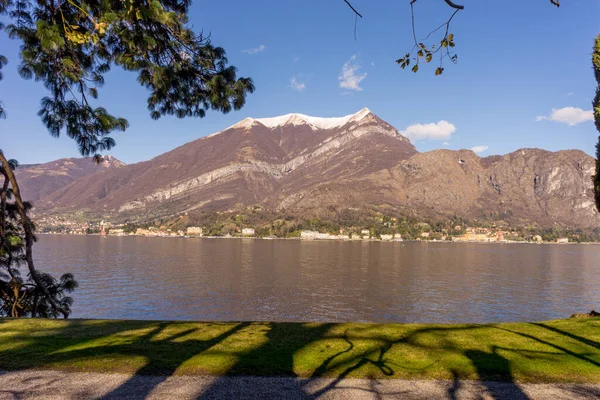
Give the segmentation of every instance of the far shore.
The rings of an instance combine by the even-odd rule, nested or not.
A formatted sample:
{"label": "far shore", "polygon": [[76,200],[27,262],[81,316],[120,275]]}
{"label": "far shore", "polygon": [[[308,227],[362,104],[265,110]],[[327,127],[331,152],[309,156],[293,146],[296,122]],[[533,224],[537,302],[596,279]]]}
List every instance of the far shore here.
{"label": "far shore", "polygon": [[178,235],[172,236],[162,235],[139,235],[135,234],[125,235],[114,235],[110,234],[106,235],[102,235],[98,233],[87,234],[53,233],[38,233],[44,235],[79,236],[127,237],[161,238],[178,239],[241,239],[264,240],[289,240],[315,242],[363,242],[386,243],[394,243],[398,244],[407,243],[424,243],[469,244],[528,244],[549,245],[553,244],[566,245],[598,245],[600,242],[572,242],[562,243],[542,241],[511,241],[507,240],[501,241],[472,241],[430,240],[399,240],[395,239],[389,240],[385,240],[373,238],[347,239],[338,238],[332,239],[311,239],[296,237],[289,238],[277,237],[236,236],[184,236]]}

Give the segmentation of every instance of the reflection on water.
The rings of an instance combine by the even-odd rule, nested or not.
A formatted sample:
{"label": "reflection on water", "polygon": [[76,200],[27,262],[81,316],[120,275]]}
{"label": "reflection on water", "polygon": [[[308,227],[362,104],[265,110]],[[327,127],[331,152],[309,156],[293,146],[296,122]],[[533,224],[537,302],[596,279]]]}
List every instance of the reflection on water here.
{"label": "reflection on water", "polygon": [[75,292],[74,318],[93,318],[216,320],[418,322],[473,322],[528,321],[564,318],[575,312],[586,312],[600,306],[600,247],[595,245],[471,244],[441,243],[319,242],[288,240],[150,238],[136,237],[62,236],[42,235],[34,250],[38,268],[54,274],[73,272],[81,287]]}

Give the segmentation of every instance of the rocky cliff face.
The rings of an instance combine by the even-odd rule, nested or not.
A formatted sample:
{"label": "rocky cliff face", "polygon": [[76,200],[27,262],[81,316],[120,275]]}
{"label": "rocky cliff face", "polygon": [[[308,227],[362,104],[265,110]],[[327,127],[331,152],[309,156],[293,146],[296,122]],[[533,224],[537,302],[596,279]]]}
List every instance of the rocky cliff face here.
{"label": "rocky cliff face", "polygon": [[408,208],[426,208],[430,214],[445,213],[477,217],[483,214],[510,214],[514,218],[525,221],[535,221],[543,225],[551,225],[555,222],[573,226],[593,226],[600,222],[600,216],[594,208],[591,179],[594,169],[594,159],[581,151],[561,151],[555,153],[537,149],[522,149],[503,156],[480,158],[470,151],[457,152],[442,150],[420,154],[401,164],[395,169],[396,176],[394,180],[399,191],[405,194]]}
{"label": "rocky cliff face", "polygon": [[255,204],[274,209],[286,209],[309,213],[328,207],[388,207],[402,213],[432,217],[457,215],[468,217],[497,214],[508,215],[515,220],[550,225],[557,223],[572,226],[591,227],[600,224],[600,215],[594,209],[591,179],[595,160],[581,151],[561,151],[555,153],[537,149],[522,149],[507,155],[481,158],[471,151],[438,150],[419,154],[412,144],[393,127],[365,108],[355,114],[339,118],[318,118],[297,114],[261,119],[248,118],[216,134],[196,140],[146,162],[115,168],[108,168],[93,175],[84,175],[49,193],[39,192],[38,208],[43,212],[65,212],[81,210],[124,218],[151,217],[170,215],[197,209],[228,210]]}

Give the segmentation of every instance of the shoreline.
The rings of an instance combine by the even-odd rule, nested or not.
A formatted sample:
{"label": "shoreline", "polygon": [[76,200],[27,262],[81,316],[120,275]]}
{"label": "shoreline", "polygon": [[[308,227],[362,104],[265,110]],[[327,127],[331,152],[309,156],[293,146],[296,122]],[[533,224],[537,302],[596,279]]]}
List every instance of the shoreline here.
{"label": "shoreline", "polygon": [[285,240],[315,242],[355,242],[392,243],[416,243],[475,244],[525,244],[548,245],[599,245],[600,242],[570,242],[566,243],[548,242],[526,241],[472,241],[430,240],[401,240],[363,239],[344,239],[340,238],[324,239],[311,239],[296,237],[289,238],[277,237],[236,236],[180,236],[138,235],[134,234],[128,235],[102,235],[98,233],[90,234],[49,233],[36,233],[40,235],[73,236],[88,236],[115,237],[119,238],[123,237],[175,239],[241,239],[264,240]]}

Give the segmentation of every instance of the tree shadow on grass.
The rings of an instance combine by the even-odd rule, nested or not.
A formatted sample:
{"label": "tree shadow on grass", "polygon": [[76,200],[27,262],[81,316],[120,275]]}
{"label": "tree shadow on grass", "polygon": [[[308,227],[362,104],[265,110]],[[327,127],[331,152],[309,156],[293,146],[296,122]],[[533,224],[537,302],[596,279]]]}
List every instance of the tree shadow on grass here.
{"label": "tree shadow on grass", "polygon": [[276,396],[287,399],[306,398],[306,395],[301,386],[294,378],[297,376],[294,369],[294,357],[298,351],[308,345],[324,338],[327,332],[334,324],[266,323],[264,328],[268,329],[265,336],[267,340],[260,346],[244,354],[240,354],[237,363],[228,370],[226,376],[253,376],[278,377],[283,379],[269,380],[269,385],[257,385],[257,380],[231,379],[225,377],[217,380],[208,390],[197,398],[202,399],[225,398],[248,398],[251,392],[253,398],[272,398]]}
{"label": "tree shadow on grass", "polygon": [[498,353],[495,345],[490,353],[479,350],[468,350],[464,352],[465,356],[469,358],[475,368],[483,386],[487,389],[488,393],[495,399],[527,400],[529,398],[514,381],[510,361]]}
{"label": "tree shadow on grass", "polygon": [[[294,399],[299,398],[307,398],[316,399],[338,389],[352,389],[345,384],[341,387],[345,379],[367,367],[378,374],[367,374],[371,381],[370,387],[358,386],[353,389],[368,392],[377,397],[384,395],[376,384],[377,377],[393,377],[397,368],[416,369],[403,364],[403,360],[389,358],[388,353],[395,345],[406,344],[417,347],[421,335],[439,332],[470,329],[466,327],[423,328],[402,335],[397,339],[391,339],[387,336],[367,335],[368,339],[377,343],[355,354],[351,354],[356,347],[354,340],[364,340],[365,336],[355,333],[351,334],[348,328],[343,335],[333,334],[329,331],[336,324],[295,324],[275,323],[269,325],[268,340],[263,345],[246,354],[241,354],[236,365],[227,372],[227,376],[217,380],[213,385],[197,398],[202,400],[218,398],[271,398],[276,393],[280,393],[282,397]],[[316,367],[308,378],[304,378],[297,373],[294,359],[302,349],[324,339],[331,340],[343,340],[346,344],[345,348],[327,357]],[[254,379],[231,380],[230,376],[246,375],[253,370],[253,375],[275,376],[295,379],[286,379],[270,380],[270,387],[259,387]],[[400,396],[411,394],[406,392],[384,394]],[[431,363],[417,369],[427,369]],[[320,379],[324,377],[329,379],[325,381]]]}
{"label": "tree shadow on grass", "polygon": [[[218,380],[199,399],[238,397],[251,393],[254,398],[267,398],[276,393],[285,394],[286,398],[319,398],[334,390],[349,389],[344,380],[355,375],[370,376],[374,380],[383,377],[393,377],[399,369],[416,370],[414,376],[419,377],[418,370],[426,370],[436,364],[435,360],[419,368],[407,360],[395,358],[388,354],[394,346],[401,345],[425,351],[439,351],[456,353],[468,359],[474,370],[472,375],[452,369],[446,371],[452,374],[452,381],[446,395],[452,399],[458,398],[463,379],[476,379],[493,399],[529,399],[515,380],[512,363],[501,352],[517,353],[528,359],[541,360],[562,354],[597,365],[595,361],[584,355],[541,339],[531,334],[492,326],[475,325],[426,327],[407,332],[395,338],[368,332],[368,328],[362,333],[357,329],[345,331],[343,335],[332,334],[329,330],[334,324],[269,324],[268,340],[261,346],[246,354],[241,354],[237,364],[228,371],[227,375],[246,375],[255,367],[257,375],[281,376],[295,379],[269,381],[278,387],[257,388],[256,382],[250,379],[233,381],[226,377]],[[521,348],[511,348],[494,345],[465,347],[447,338],[454,331],[464,331],[496,328],[548,346],[554,351],[540,351],[527,349],[526,344]],[[346,344],[343,349],[325,358],[313,371],[309,378],[303,378],[296,373],[294,359],[300,350],[323,339],[332,340],[343,340]],[[370,392],[375,396],[390,395],[381,392],[377,385],[370,385],[370,389],[360,386],[355,389]],[[373,344],[358,350],[355,341],[369,339]],[[438,341],[435,345],[427,344],[426,338],[434,335]],[[315,382],[322,377],[332,378],[325,382]],[[409,392],[397,395],[410,395]],[[236,385],[234,392],[231,385]]]}
{"label": "tree shadow on grass", "polygon": [[[88,322],[75,320],[62,327],[42,329],[43,334],[36,333],[32,335],[22,332],[26,346],[0,351],[0,369],[62,368],[78,370],[77,365],[93,365],[92,370],[101,372],[104,365],[111,372],[127,372],[111,369],[110,360],[114,359],[115,363],[130,370],[136,368],[135,374],[121,385],[106,395],[104,399],[119,398],[145,398],[189,359],[207,350],[250,325],[250,323],[216,323],[199,325],[172,322],[130,321],[94,321]],[[206,334],[202,340],[192,337],[202,327],[210,330],[216,326],[218,332]]]}
{"label": "tree shadow on grass", "polygon": [[[588,354],[581,354],[566,348],[565,347],[534,336],[533,335],[504,328],[497,327],[496,329],[500,329],[513,334],[518,335],[555,349],[561,352],[570,356],[586,362],[596,367],[600,367],[600,362],[596,361],[588,356]],[[565,335],[565,333],[560,331],[561,330],[556,329],[557,333],[567,337],[571,337],[575,336],[571,334]],[[587,341],[589,339],[584,339]],[[593,347],[595,346],[589,345]]]}
{"label": "tree shadow on grass", "polygon": [[[184,362],[218,344],[230,336],[250,325],[250,323],[239,323],[226,331],[208,340],[187,339],[178,342],[177,339],[183,338],[198,330],[192,328],[158,339],[157,337],[168,324],[164,323],[138,340],[140,344],[146,344],[150,347],[168,346],[168,356],[163,358],[154,357],[148,352],[141,350],[147,358],[148,362],[129,379],[117,388],[102,398],[107,399],[144,398],[151,393],[153,389],[169,378]],[[144,377],[148,375],[157,375],[151,382]],[[121,349],[110,349],[127,353],[127,348]]]}
{"label": "tree shadow on grass", "polygon": [[[256,398],[320,398],[333,391],[350,389],[345,378],[360,376],[372,378],[369,384],[357,386],[356,390],[366,391],[375,396],[388,395],[376,379],[396,376],[409,377],[432,376],[427,371],[439,363],[443,352],[469,363],[473,367],[471,372],[464,366],[455,370],[447,360],[438,370],[448,375],[451,381],[446,393],[451,400],[459,397],[463,379],[478,379],[493,398],[527,399],[516,382],[510,352],[516,352],[528,359],[549,360],[558,354],[589,363],[595,367],[600,365],[594,358],[571,347],[537,334],[535,330],[522,331],[491,325],[433,326],[391,330],[384,326],[354,325],[343,332],[337,324],[263,323],[221,323],[206,324],[136,321],[74,321],[60,328],[41,329],[29,335],[24,327],[16,333],[25,339],[21,347],[8,347],[0,352],[0,370],[10,365],[12,369],[65,367],[83,365],[89,361],[100,360],[99,366],[107,365],[113,357],[136,371],[135,375],[103,398],[145,398],[190,359],[227,340],[232,346],[208,351],[214,355],[224,354],[234,364],[222,367],[225,377],[217,378],[198,398],[247,398],[250,393]],[[526,340],[519,348],[501,347],[501,343],[484,344],[459,342],[458,338],[473,340],[483,335],[478,329],[498,329]],[[553,327],[535,325],[542,329],[549,329],[552,333],[570,338],[597,349],[597,342]],[[403,357],[404,351],[392,351],[400,346],[413,355],[423,353],[424,364]],[[527,348],[530,340],[548,347],[550,351],[536,351]],[[5,334],[10,325],[0,325],[0,333]],[[474,335],[462,336],[461,331],[474,331]],[[249,377],[277,377],[281,379],[262,379]],[[236,335],[249,326],[254,327],[240,335]],[[123,363],[128,357],[136,362]],[[412,393],[399,393],[398,397]]]}
{"label": "tree shadow on grass", "polygon": [[551,331],[570,338],[600,350],[600,342],[585,338],[563,330],[548,325],[544,323],[532,323],[532,325]]}
{"label": "tree shadow on grass", "polygon": [[[383,376],[390,377],[396,373],[393,367],[404,369],[416,369],[402,364],[402,360],[396,360],[386,355],[394,345],[405,344],[426,349],[428,346],[419,344],[421,335],[436,333],[442,334],[457,330],[479,329],[479,325],[462,327],[425,328],[417,330],[396,340],[390,340],[383,337],[376,338],[381,344],[344,363],[356,362],[340,373],[327,385],[312,393],[312,398],[318,398],[335,389],[343,380],[354,372],[368,365],[376,367]],[[461,353],[471,361],[482,384],[494,399],[508,399],[527,400],[528,398],[518,385],[514,382],[509,361],[497,353],[498,349],[494,347],[490,353],[479,350],[470,350],[462,351],[443,339],[441,347],[446,351],[451,350]],[[347,349],[327,359],[315,370],[315,374],[325,374],[329,368],[335,368],[333,360],[337,357],[352,350],[354,345],[348,338],[348,330],[343,338],[350,344]],[[448,398],[457,400],[463,377],[459,371],[451,368],[452,382],[447,391]],[[418,368],[425,370],[435,363]],[[373,394],[380,395],[385,394],[373,391]],[[391,395],[389,392],[384,395]]]}

